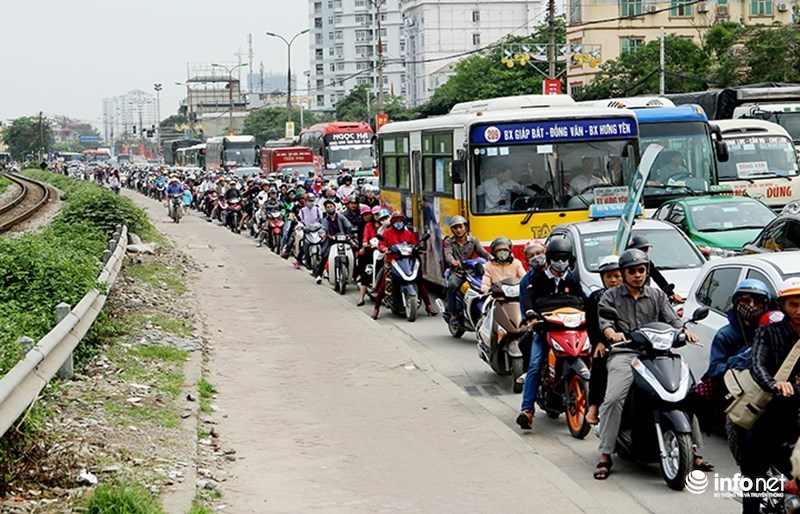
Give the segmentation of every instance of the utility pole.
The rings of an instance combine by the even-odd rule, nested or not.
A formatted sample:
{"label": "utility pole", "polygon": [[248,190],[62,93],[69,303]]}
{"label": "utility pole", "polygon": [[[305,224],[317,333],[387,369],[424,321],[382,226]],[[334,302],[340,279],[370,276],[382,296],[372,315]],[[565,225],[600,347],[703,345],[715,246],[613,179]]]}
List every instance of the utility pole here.
{"label": "utility pole", "polygon": [[548,0],[548,78],[552,79],[556,78],[556,73],[555,32],[555,0]]}
{"label": "utility pole", "polygon": [[157,121],[155,129],[156,143],[156,152],[158,153],[161,147],[160,146],[160,92],[162,89],[162,83],[155,83],[154,88],[156,92],[157,98]]}
{"label": "utility pole", "polygon": [[376,7],[378,38],[378,101],[377,110],[379,114],[383,113],[384,101],[383,67],[383,50],[381,28],[381,5],[383,4],[383,0],[374,0],[373,2]]}
{"label": "utility pole", "polygon": [[40,111],[39,116],[39,157],[40,163],[43,159],[43,152],[44,148],[43,141],[43,113],[44,112]]}
{"label": "utility pole", "polygon": [[659,62],[659,91],[660,95],[664,95],[665,93],[665,33],[663,25],[660,29],[660,39]]}
{"label": "utility pole", "polygon": [[[229,78],[228,84],[229,94],[229,129],[233,131],[233,97],[232,92],[233,72],[239,68],[246,66],[248,66],[248,63],[241,63],[234,66],[230,68],[217,63],[212,63],[211,66],[214,67],[219,67],[227,71]],[[241,86],[240,89],[241,92]]]}

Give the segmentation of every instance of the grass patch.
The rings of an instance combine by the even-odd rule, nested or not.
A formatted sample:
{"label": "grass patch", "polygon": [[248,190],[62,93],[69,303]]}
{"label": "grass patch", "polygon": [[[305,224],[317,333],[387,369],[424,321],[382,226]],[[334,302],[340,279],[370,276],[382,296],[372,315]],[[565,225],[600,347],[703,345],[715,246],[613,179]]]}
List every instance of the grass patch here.
{"label": "grass patch", "polygon": [[170,290],[178,294],[184,294],[187,290],[182,277],[176,276],[177,272],[161,264],[150,262],[144,263],[131,265],[127,269],[128,276],[146,283],[154,287],[158,288],[162,287],[162,283]]}
{"label": "grass patch", "polygon": [[137,407],[119,404],[112,401],[104,401],[103,406],[106,411],[114,416],[115,420],[120,424],[127,424],[136,421],[148,421],[167,428],[177,428],[180,423],[180,418],[178,414],[166,408],[153,407],[144,405]]}
{"label": "grass patch", "polygon": [[185,361],[188,355],[188,351],[167,346],[136,346],[128,350],[129,355],[146,359],[155,359],[168,362],[180,363]]}
{"label": "grass patch", "polygon": [[192,328],[189,324],[183,321],[162,315],[157,314],[153,315],[133,315],[128,317],[129,323],[138,328],[144,328],[148,322],[155,326],[159,327],[165,332],[173,334],[178,336],[187,338],[191,336]]}
{"label": "grass patch", "polygon": [[148,490],[138,485],[128,484],[102,484],[95,488],[93,496],[89,498],[86,504],[86,513],[91,514],[163,514],[164,512],[158,504],[156,500]]}
{"label": "grass patch", "polygon": [[201,504],[197,499],[195,499],[191,508],[188,514],[212,514],[216,512],[216,511],[206,506]]}
{"label": "grass patch", "polygon": [[0,176],[0,194],[2,194],[5,190],[5,189],[9,187],[12,183],[11,181],[2,176]]}
{"label": "grass patch", "polygon": [[213,395],[217,393],[217,391],[213,385],[204,378],[202,378],[198,383],[200,398],[199,403],[201,412],[206,413],[210,413],[214,410],[211,407],[211,400]]}
{"label": "grass patch", "polygon": [[159,375],[157,381],[159,391],[169,394],[172,398],[176,398],[180,394],[185,383],[185,378],[182,372],[173,372]]}

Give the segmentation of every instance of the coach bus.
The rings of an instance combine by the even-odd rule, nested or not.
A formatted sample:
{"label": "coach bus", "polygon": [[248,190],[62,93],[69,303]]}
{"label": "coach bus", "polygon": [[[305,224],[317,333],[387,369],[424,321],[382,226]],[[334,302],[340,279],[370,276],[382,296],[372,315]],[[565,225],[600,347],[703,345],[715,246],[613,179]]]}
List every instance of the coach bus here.
{"label": "coach bus", "polygon": [[[639,163],[638,125],[633,112],[623,109],[578,107],[567,95],[529,95],[457,104],[448,115],[419,120],[390,123],[381,128],[378,135],[382,199],[387,208],[403,212],[416,230],[432,234],[429,250],[425,257],[424,270],[428,280],[443,285],[442,254],[443,237],[449,234],[449,220],[456,215],[467,217],[471,232],[486,246],[498,235],[509,237],[514,244],[513,251],[518,257],[527,240],[546,238],[555,225],[589,219],[589,206],[604,199],[623,197]],[[501,189],[510,190],[509,196],[498,194]]]}
{"label": "coach bus", "polygon": [[110,149],[104,148],[98,149],[89,149],[83,151],[84,160],[88,162],[108,162],[111,158],[111,154]]}
{"label": "coach bus", "polygon": [[181,148],[187,148],[202,143],[202,141],[190,139],[176,139],[172,140],[168,140],[162,141],[163,155],[164,163],[168,165],[175,165],[176,163],[177,151]]}
{"label": "coach bus", "polygon": [[190,166],[205,169],[206,161],[206,150],[207,146],[204,142],[190,147],[180,148],[177,150],[176,155],[175,164],[179,166]]}
{"label": "coach bus", "polygon": [[300,133],[299,146],[308,147],[313,150],[315,157],[315,163],[319,173],[336,174],[343,170],[354,172],[365,170],[372,172],[376,171],[375,150],[375,135],[369,124],[364,122],[328,122],[314,125]]}
{"label": "coach bus", "polygon": [[249,135],[238,135],[236,136],[229,136],[209,138],[206,142],[206,165],[208,170],[211,171],[223,168],[246,167],[260,166],[260,148],[256,141],[255,136]]}

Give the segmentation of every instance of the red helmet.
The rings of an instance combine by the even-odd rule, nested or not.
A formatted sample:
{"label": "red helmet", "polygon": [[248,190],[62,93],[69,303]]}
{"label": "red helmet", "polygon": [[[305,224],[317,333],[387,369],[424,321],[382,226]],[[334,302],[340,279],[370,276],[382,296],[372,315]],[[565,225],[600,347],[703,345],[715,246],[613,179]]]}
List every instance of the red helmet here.
{"label": "red helmet", "polygon": [[396,211],[391,214],[390,219],[391,222],[394,222],[395,219],[399,219],[403,221],[405,221],[405,217],[403,213],[399,211]]}
{"label": "red helmet", "polygon": [[335,190],[331,188],[326,191],[325,194],[327,197],[331,197],[336,196],[336,192]]}

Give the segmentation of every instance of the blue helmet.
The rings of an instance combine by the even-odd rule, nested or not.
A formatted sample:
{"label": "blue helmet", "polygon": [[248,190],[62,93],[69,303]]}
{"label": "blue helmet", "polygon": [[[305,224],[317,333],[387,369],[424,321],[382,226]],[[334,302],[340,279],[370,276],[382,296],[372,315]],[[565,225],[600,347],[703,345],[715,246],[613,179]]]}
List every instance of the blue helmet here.
{"label": "blue helmet", "polygon": [[762,281],[757,279],[745,279],[738,284],[733,295],[735,297],[742,294],[754,294],[764,296],[768,302],[771,297],[770,291],[766,284]]}

